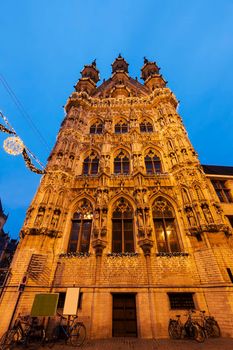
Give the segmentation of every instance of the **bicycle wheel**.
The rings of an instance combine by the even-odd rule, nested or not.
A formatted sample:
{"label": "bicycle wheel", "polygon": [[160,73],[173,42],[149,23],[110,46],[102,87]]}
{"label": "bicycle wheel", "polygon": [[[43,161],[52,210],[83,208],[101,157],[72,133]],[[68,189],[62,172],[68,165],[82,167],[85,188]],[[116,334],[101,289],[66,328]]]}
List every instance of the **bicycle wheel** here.
{"label": "bicycle wheel", "polygon": [[38,328],[33,330],[27,333],[25,341],[25,346],[31,346],[36,344],[39,345],[43,346],[45,342],[45,329],[42,327],[38,327]]}
{"label": "bicycle wheel", "polygon": [[56,343],[58,342],[59,336],[59,326],[56,326],[53,330],[51,338],[49,340],[49,345],[48,343],[49,348],[52,348],[55,344]]}
{"label": "bicycle wheel", "polygon": [[194,324],[190,327],[192,327],[193,337],[196,341],[200,343],[204,342],[205,338],[205,333],[203,329],[197,324]]}
{"label": "bicycle wheel", "polygon": [[80,323],[76,323],[76,324],[72,330],[70,334],[70,342],[72,346],[81,346],[84,342],[86,338],[86,328],[84,324],[79,322]]}
{"label": "bicycle wheel", "polygon": [[208,323],[208,336],[210,337],[217,338],[215,337],[220,337],[221,331],[220,333],[220,328],[217,322],[215,320],[213,323],[213,321],[210,323]]}
{"label": "bicycle wheel", "polygon": [[169,336],[173,339],[181,339],[182,331],[182,329],[179,323],[175,320],[171,320],[169,323],[168,332],[169,332]]}
{"label": "bicycle wheel", "polygon": [[19,334],[17,330],[15,329],[11,330],[9,330],[2,335],[0,342],[0,349],[3,350],[12,349],[15,345],[16,347],[19,339]]}

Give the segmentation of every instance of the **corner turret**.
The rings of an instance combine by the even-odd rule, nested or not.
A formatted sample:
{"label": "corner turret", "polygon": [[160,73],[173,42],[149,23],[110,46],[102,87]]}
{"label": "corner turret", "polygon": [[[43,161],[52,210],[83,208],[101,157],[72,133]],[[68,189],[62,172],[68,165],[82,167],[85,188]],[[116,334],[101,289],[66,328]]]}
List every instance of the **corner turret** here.
{"label": "corner turret", "polygon": [[77,92],[81,91],[85,91],[90,95],[92,94],[96,87],[96,84],[99,80],[99,71],[96,67],[96,60],[95,60],[89,65],[85,65],[82,71],[81,72],[81,77],[75,86],[75,88]]}
{"label": "corner turret", "polygon": [[144,64],[141,70],[141,77],[144,81],[144,83],[151,91],[155,89],[156,88],[162,88],[166,86],[166,82],[160,73],[159,74],[160,69],[157,65],[156,62],[150,62],[145,56],[144,59]]}

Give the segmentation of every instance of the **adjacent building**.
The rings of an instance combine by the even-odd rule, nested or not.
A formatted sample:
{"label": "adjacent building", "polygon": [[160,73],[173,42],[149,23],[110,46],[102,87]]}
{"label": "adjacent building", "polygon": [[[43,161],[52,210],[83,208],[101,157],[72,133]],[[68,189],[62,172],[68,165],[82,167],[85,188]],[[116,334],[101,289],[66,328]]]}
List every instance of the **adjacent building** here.
{"label": "adjacent building", "polygon": [[17,240],[15,239],[11,239],[8,233],[5,233],[4,228],[3,230],[4,225],[7,220],[8,216],[4,213],[1,200],[0,198],[0,294],[1,294],[7,280],[10,270],[10,265],[13,258],[13,256],[17,246]]}
{"label": "adjacent building", "polygon": [[[2,332],[7,328],[13,315],[30,312],[35,293],[55,291],[61,293],[58,307],[62,310],[67,288],[80,287],[79,316],[86,324],[89,338],[107,338],[121,336],[134,336],[142,338],[168,337],[168,324],[169,318],[190,308],[205,310],[216,318],[220,325],[223,336],[233,336],[233,244],[232,235],[233,201],[233,167],[201,166],[196,152],[189,139],[181,118],[177,111],[177,99],[166,83],[156,63],[145,60],[140,73],[143,83],[129,76],[127,61],[119,55],[113,63],[111,77],[98,86],[99,74],[95,61],[84,67],[74,92],[70,95],[65,106],[66,114],[37,192],[29,208],[21,233],[21,238],[12,266],[12,273],[1,301],[0,310],[0,327]],[[24,288],[18,289],[23,280]]]}

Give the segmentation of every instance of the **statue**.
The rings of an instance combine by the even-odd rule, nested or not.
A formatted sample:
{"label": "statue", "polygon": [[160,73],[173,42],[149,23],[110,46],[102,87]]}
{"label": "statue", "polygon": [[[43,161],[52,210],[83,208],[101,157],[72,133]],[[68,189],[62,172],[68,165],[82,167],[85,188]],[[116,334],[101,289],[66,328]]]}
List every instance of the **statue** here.
{"label": "statue", "polygon": [[203,204],[202,206],[202,210],[206,221],[208,223],[213,223],[213,218],[210,211],[208,206],[207,204]]}
{"label": "statue", "polygon": [[45,213],[45,208],[43,207],[39,207],[37,216],[34,223],[34,226],[39,227],[41,226]]}
{"label": "statue", "polygon": [[60,211],[59,209],[55,209],[54,212],[51,222],[51,226],[54,228],[55,228],[57,227],[60,215]]}
{"label": "statue", "polygon": [[196,219],[195,219],[193,211],[191,207],[187,207],[186,210],[186,214],[190,228],[191,227],[198,225],[196,223]]}

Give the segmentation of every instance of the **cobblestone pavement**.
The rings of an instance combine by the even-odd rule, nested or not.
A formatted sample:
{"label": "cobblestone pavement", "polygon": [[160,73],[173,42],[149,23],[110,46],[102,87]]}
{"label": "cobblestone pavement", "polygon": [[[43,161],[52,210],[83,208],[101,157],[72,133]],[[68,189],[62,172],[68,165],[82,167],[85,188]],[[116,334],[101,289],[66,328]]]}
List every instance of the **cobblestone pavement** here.
{"label": "cobblestone pavement", "polygon": [[[83,350],[140,350],[197,350],[201,349],[208,350],[233,350],[233,338],[226,338],[208,339],[203,343],[198,343],[192,340],[182,340],[160,339],[152,339],[152,340],[128,338],[112,338],[114,339],[92,340],[87,340],[81,348]],[[53,347],[53,350],[64,350],[73,349],[75,348],[65,345],[57,345]]]}

